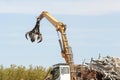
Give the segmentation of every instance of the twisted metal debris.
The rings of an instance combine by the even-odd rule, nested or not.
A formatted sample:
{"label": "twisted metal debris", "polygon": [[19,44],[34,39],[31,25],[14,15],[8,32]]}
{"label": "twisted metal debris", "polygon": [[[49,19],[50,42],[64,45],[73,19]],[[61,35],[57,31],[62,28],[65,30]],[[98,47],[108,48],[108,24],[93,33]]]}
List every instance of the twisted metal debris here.
{"label": "twisted metal debris", "polygon": [[111,57],[109,56],[105,56],[107,57],[103,57],[105,58],[94,60],[92,58],[90,63],[85,63],[88,65],[90,66],[88,67],[92,67],[92,70],[94,70],[103,75],[103,76],[101,80],[107,80],[105,79],[110,80],[120,80],[120,59],[118,58]]}

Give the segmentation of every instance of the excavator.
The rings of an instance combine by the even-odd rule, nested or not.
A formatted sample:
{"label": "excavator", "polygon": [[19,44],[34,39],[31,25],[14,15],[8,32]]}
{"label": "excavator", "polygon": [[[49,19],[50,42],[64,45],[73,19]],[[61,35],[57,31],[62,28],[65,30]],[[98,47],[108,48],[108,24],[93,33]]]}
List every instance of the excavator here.
{"label": "excavator", "polygon": [[61,50],[62,57],[63,57],[66,63],[62,64],[64,63],[60,63],[53,66],[55,68],[50,72],[54,74],[58,71],[59,75],[56,79],[53,80],[75,80],[76,78],[75,73],[76,73],[74,65],[73,56],[71,48],[68,43],[67,37],[66,34],[66,26],[63,22],[59,22],[58,20],[51,16],[51,14],[46,11],[44,11],[38,16],[35,27],[30,31],[25,34],[25,35],[28,40],[28,35],[31,40],[31,42],[34,42],[37,36],[37,39],[39,44],[42,40],[42,35],[39,28],[40,28],[40,22],[44,17],[55,27],[58,34],[60,33],[61,35],[61,37],[59,37],[59,41]]}
{"label": "excavator", "polygon": [[71,49],[71,47],[69,46],[66,34],[65,30],[66,32],[66,25],[62,22],[60,22],[56,19],[50,15],[51,14],[46,11],[43,11],[39,16],[37,19],[37,21],[35,27],[30,31],[25,34],[25,35],[28,40],[28,35],[30,38],[32,43],[33,42],[34,42],[36,38],[37,35],[38,44],[39,43],[42,41],[42,34],[40,32],[40,28],[39,30],[40,26],[40,22],[44,17],[55,27],[58,34],[60,33],[61,35],[61,37],[59,37],[59,41],[61,50],[62,57],[64,58],[66,63],[64,64],[62,63],[54,65],[54,68],[52,72],[54,75],[56,70],[57,73],[57,71],[59,72],[59,76],[58,79],[56,78],[55,80],[71,80],[75,79],[75,71],[74,66],[73,55]]}
{"label": "excavator", "polygon": [[[66,34],[66,25],[62,22],[60,22],[52,16],[49,12],[45,11],[44,11],[38,16],[35,27],[30,31],[25,34],[25,36],[28,40],[28,36],[31,40],[31,42],[34,42],[36,39],[37,38],[39,44],[42,40],[42,35],[40,31],[40,21],[44,18],[45,18],[54,26],[56,30],[58,35],[61,34],[61,37],[60,35],[58,40],[60,45],[61,53],[61,54],[65,61],[65,63],[60,63],[53,65],[53,67],[51,71],[47,71],[53,76],[48,78],[45,77],[45,80],[88,80],[87,78],[83,79],[79,79],[81,78],[81,71],[82,69],[84,73],[83,72],[84,76],[83,74],[83,78],[86,73],[87,75],[87,71],[88,71],[86,67],[87,66],[81,65],[82,64],[76,65],[74,64],[73,55],[71,48],[69,45]],[[93,79],[91,80],[95,80],[95,77],[94,79],[92,78],[90,79],[89,80]]]}

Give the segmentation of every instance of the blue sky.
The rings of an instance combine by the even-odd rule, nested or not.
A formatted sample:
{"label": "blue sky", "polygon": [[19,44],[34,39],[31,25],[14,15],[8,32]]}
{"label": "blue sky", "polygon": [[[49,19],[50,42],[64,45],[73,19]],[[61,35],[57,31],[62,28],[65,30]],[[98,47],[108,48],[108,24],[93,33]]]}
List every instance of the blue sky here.
{"label": "blue sky", "polygon": [[63,58],[61,57],[60,48],[59,46],[57,34],[54,27],[45,19],[42,20],[41,25],[41,30],[43,37],[43,42],[39,44],[37,44],[37,42],[32,43],[28,40],[25,39],[25,33],[33,28],[35,24],[36,20],[36,19],[42,11],[48,11],[52,15],[58,20],[66,24],[67,26],[67,31],[66,31],[69,43],[69,44],[72,48],[74,59],[75,64],[81,64],[83,60],[84,59],[88,60],[92,57],[97,59],[99,52],[103,57],[108,55],[116,57],[120,57],[120,36],[119,38],[120,30],[120,0],[83,0],[73,0],[61,1],[35,0],[36,1],[30,0],[22,0],[18,1],[14,0],[1,0],[0,3],[0,33],[1,31],[0,38],[0,46],[1,50],[0,51],[0,64],[3,64],[4,66],[8,66],[11,64],[21,65],[28,66],[32,64],[33,65],[38,65],[46,67],[50,66],[57,63],[61,63],[65,62]]}

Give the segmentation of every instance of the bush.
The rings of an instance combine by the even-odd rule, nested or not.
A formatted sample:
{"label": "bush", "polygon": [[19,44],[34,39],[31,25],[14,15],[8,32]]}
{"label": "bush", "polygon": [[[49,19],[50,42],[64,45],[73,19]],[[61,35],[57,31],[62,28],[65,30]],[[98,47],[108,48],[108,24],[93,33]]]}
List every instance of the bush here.
{"label": "bush", "polygon": [[30,65],[29,68],[24,67],[26,66],[20,66],[12,65],[11,64],[9,68],[4,68],[4,66],[2,65],[0,65],[0,80],[43,80],[45,76],[46,75],[48,70],[41,66],[32,67],[34,66]]}

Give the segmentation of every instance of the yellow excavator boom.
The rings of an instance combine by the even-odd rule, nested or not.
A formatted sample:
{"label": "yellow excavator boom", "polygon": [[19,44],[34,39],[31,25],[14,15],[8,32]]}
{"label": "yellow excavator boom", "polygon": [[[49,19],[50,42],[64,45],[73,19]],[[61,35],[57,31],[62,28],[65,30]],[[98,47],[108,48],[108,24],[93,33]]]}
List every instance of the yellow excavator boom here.
{"label": "yellow excavator boom", "polygon": [[66,25],[64,23],[60,22],[49,14],[49,13],[45,11],[43,12],[42,12],[38,18],[39,21],[40,19],[40,21],[45,17],[56,29],[58,31],[61,33],[62,41],[62,48],[63,46],[62,52],[62,56],[65,60],[67,64],[71,64],[72,63],[73,65],[73,58],[70,47],[69,46],[68,42],[65,31],[66,31]]}

